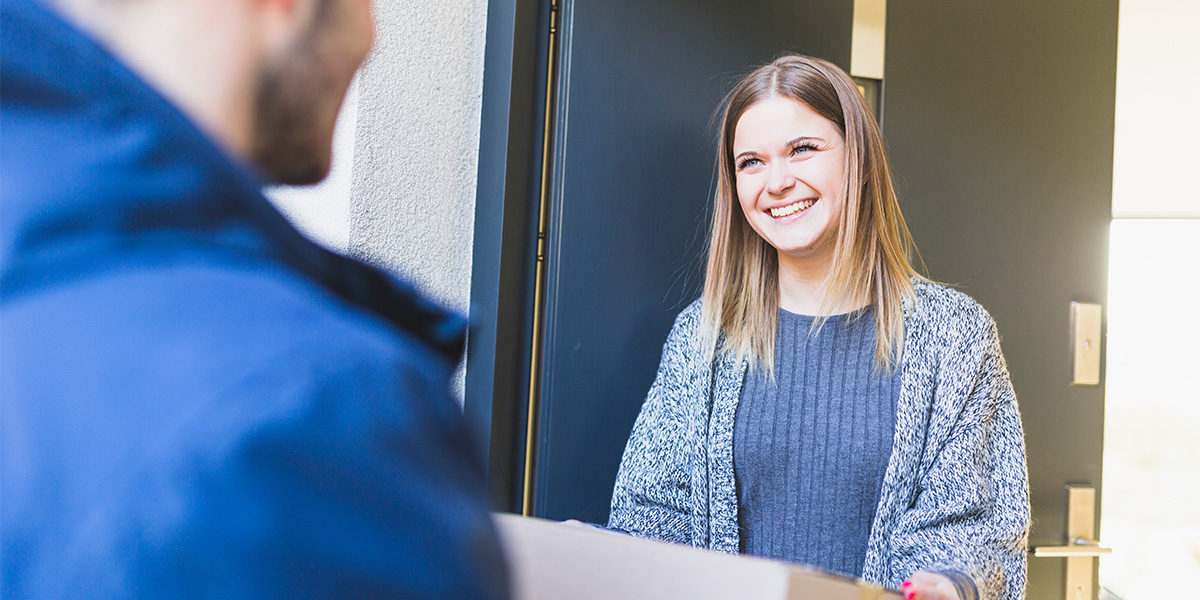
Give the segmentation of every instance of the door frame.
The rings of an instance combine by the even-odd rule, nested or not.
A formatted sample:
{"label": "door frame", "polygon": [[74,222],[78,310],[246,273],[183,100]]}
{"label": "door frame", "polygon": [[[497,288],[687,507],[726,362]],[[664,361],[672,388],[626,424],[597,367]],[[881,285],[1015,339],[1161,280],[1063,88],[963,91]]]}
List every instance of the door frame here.
{"label": "door frame", "polygon": [[508,512],[521,512],[523,503],[530,390],[531,357],[535,314],[538,215],[543,189],[547,97],[553,0],[488,0],[470,293],[470,327],[466,355],[464,413],[483,453],[491,508]]}

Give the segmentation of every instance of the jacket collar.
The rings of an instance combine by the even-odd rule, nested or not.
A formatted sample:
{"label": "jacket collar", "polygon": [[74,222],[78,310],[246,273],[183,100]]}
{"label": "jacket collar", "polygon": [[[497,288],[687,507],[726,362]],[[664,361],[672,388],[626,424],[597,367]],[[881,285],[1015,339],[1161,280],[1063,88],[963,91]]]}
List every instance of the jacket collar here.
{"label": "jacket collar", "polygon": [[463,349],[465,319],[438,308],[407,285],[371,267],[328,251],[302,237],[262,195],[263,177],[222,150],[175,107],[92,40],[32,0],[5,0],[0,7],[2,96],[0,103],[4,133],[0,140],[0,196],[2,203],[0,250],[1,299],[6,302],[18,296],[62,284],[112,253],[169,245],[254,256],[288,267],[341,299],[419,337],[452,360],[457,360]]}

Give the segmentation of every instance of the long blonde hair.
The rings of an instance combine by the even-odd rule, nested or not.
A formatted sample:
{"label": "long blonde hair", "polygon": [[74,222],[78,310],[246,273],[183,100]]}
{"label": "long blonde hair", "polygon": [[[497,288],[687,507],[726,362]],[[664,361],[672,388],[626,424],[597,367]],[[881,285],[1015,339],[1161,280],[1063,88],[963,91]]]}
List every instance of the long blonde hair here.
{"label": "long blonde hair", "polygon": [[[913,278],[921,278],[909,261],[916,249],[899,207],[880,129],[856,86],[847,74],[828,61],[800,55],[784,55],[745,76],[723,102],[717,161],[717,183],[703,296],[702,331],[710,352],[717,346],[773,375],[779,301],[778,252],[751,228],[739,206],[736,189],[733,143],[736,125],[743,113],[759,101],[782,96],[802,103],[837,126],[845,141],[846,158],[843,185],[847,198],[838,225],[837,238],[820,314],[826,316],[832,307],[868,297],[876,315],[876,366],[889,371],[899,363],[904,333],[904,304],[914,297]],[[813,328],[819,328],[825,317],[818,318]]]}

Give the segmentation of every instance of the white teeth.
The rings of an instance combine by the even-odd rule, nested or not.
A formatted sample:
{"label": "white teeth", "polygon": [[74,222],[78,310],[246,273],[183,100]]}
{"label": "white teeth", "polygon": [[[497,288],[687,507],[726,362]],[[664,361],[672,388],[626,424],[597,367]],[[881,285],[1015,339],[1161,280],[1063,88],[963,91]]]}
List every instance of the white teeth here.
{"label": "white teeth", "polygon": [[787,216],[806,209],[812,206],[817,201],[814,199],[809,199],[796,202],[792,204],[780,207],[769,209],[769,212],[773,218],[779,218]]}

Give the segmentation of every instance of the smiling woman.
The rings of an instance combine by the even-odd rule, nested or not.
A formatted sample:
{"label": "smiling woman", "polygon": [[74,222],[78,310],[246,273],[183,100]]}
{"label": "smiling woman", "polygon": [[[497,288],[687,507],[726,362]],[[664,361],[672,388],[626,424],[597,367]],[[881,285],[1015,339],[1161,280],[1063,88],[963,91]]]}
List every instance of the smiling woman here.
{"label": "smiling woman", "polygon": [[748,74],[724,103],[716,169],[718,175],[703,296],[680,314],[667,341],[658,372],[625,449],[613,494],[609,526],[635,535],[804,563],[902,589],[908,599],[1023,598],[1029,511],[1027,474],[1020,417],[991,316],[969,297],[919,277],[908,260],[913,245],[899,208],[879,128],[849,77],[830,62],[789,54]]}
{"label": "smiling woman", "polygon": [[875,310],[876,361],[879,366],[895,366],[903,336],[903,302],[913,300],[913,280],[920,279],[908,260],[914,247],[898,206],[879,128],[852,80],[834,64],[808,57],[785,56],[749,74],[728,97],[723,114],[717,164],[718,177],[705,286],[703,318],[705,339],[714,344],[720,335],[736,354],[772,373],[777,309],[818,316],[817,327],[827,315],[848,313],[871,305]]}

